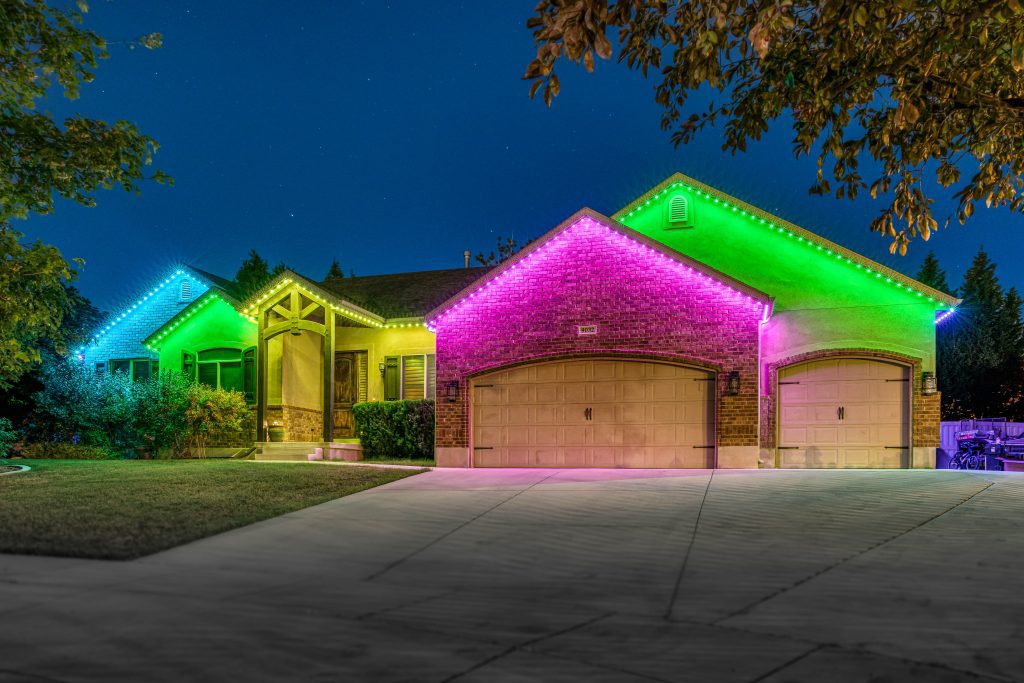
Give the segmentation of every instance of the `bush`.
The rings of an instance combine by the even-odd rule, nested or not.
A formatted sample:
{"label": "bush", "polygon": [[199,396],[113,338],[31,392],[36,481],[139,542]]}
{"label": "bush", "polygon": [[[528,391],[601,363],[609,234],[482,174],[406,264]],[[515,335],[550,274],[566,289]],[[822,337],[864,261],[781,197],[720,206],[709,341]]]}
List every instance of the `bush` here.
{"label": "bush", "polygon": [[46,443],[37,442],[24,445],[21,454],[24,458],[47,459],[75,459],[100,460],[119,459],[121,456],[119,452],[107,448],[62,442]]}
{"label": "bush", "polygon": [[0,418],[0,458],[4,458],[9,455],[14,445],[19,439],[19,436],[8,418]]}
{"label": "bush", "polygon": [[176,455],[203,455],[210,433],[241,433],[242,425],[251,420],[251,412],[242,393],[210,388],[181,373],[166,372],[143,381],[134,382],[123,373],[97,374],[73,361],[62,360],[48,366],[43,373],[44,389],[36,395],[36,405],[29,431],[31,440],[50,446],[54,444],[72,444],[99,448],[133,457],[140,451],[150,457],[161,450]]}
{"label": "bush", "polygon": [[433,400],[403,400],[401,401],[369,402],[354,404],[353,409],[356,426],[356,433],[360,440],[365,457],[377,457],[433,459],[434,453],[435,404]]}

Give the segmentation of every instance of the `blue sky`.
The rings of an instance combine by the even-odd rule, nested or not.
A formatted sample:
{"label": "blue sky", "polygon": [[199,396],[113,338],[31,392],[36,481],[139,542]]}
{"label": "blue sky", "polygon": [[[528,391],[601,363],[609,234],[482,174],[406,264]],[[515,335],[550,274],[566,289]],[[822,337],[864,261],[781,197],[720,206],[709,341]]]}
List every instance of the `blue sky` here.
{"label": "blue sky", "polygon": [[1003,284],[1024,284],[1024,271],[1012,247],[1021,218],[1004,211],[979,211],[970,225],[941,231],[928,243],[914,242],[907,258],[888,255],[888,241],[868,231],[868,223],[881,207],[867,198],[853,202],[808,196],[815,160],[792,158],[789,130],[781,126],[741,156],[721,152],[721,129],[706,131],[696,143],[676,150],[659,126],[659,110],[653,101],[653,83],[615,63],[600,63],[594,75],[563,65],[562,93],[551,110],[527,98],[527,84],[519,79],[533,52],[532,35],[523,27],[534,2],[296,2],[288,7],[267,0],[148,3],[94,0],[86,24],[114,43],[154,31],[164,33],[165,48],[153,52],[116,45],[78,101],[51,100],[43,106],[59,115],[72,111],[103,119],[128,118],[161,143],[156,165],[175,177],[175,187],[146,186],[139,197],[116,190],[98,194],[99,207],[90,209],[63,202],[52,215],[19,222],[17,228],[87,262],[79,287],[101,307],[112,308],[147,285],[165,266],[185,261],[230,278],[250,248],[312,277],[322,277],[334,257],[358,275],[462,266],[462,250],[493,250],[498,233],[524,239],[539,235],[584,205],[609,214],[677,169],[911,275],[929,248],[934,248],[955,285],[982,243],[997,263]]}

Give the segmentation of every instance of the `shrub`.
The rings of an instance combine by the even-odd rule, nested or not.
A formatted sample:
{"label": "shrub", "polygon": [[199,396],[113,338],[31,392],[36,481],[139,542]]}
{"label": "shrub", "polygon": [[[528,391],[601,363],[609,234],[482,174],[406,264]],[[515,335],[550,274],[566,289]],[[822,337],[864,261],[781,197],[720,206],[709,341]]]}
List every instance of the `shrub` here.
{"label": "shrub", "polygon": [[150,456],[162,451],[177,455],[202,455],[210,433],[241,433],[242,425],[251,420],[251,413],[242,393],[210,388],[181,373],[166,372],[143,381],[134,382],[123,373],[97,374],[72,361],[62,360],[47,367],[43,374],[44,389],[36,395],[36,407],[29,432],[32,440],[50,446],[57,443],[82,445],[123,453],[131,457],[140,452]]}
{"label": "shrub", "polygon": [[14,445],[19,439],[19,436],[8,418],[0,418],[0,458],[4,458],[8,456]]}
{"label": "shrub", "polygon": [[117,459],[121,457],[119,452],[108,448],[63,442],[46,443],[42,442],[33,442],[25,445],[21,452],[22,457],[41,459],[76,459],[99,460]]}
{"label": "shrub", "polygon": [[369,402],[354,404],[353,409],[356,426],[356,433],[360,440],[364,454],[369,457],[416,458],[434,458],[435,405],[433,400],[403,400],[401,401]]}

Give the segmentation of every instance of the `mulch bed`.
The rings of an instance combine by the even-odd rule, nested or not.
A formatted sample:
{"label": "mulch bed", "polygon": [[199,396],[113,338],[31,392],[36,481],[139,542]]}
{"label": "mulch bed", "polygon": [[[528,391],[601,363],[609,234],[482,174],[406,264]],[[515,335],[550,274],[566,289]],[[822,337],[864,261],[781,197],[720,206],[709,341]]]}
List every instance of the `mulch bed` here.
{"label": "mulch bed", "polygon": [[0,465],[0,474],[8,472],[19,471],[21,468],[18,466],[4,465]]}

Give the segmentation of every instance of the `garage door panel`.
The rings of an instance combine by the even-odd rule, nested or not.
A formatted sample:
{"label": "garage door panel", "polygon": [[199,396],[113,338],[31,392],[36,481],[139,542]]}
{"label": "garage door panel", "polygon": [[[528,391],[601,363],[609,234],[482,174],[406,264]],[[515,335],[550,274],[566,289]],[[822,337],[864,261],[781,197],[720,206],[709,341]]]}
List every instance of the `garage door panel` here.
{"label": "garage door panel", "polygon": [[868,359],[847,358],[811,362],[782,369],[779,374],[779,447],[777,461],[781,467],[902,467],[904,456],[900,448],[885,449],[889,446],[906,447],[909,439],[908,381],[906,367]]}
{"label": "garage door panel", "polygon": [[496,385],[488,388],[480,387],[473,392],[473,439],[477,466],[544,467],[706,467],[714,450],[693,448],[714,443],[712,426],[713,402],[708,398],[713,382],[702,381],[710,376],[708,372],[650,362],[602,360],[592,361],[573,360],[521,367],[477,379],[478,383]]}

